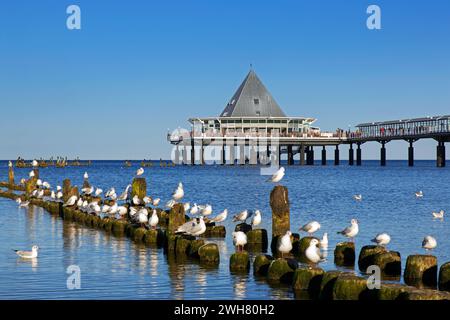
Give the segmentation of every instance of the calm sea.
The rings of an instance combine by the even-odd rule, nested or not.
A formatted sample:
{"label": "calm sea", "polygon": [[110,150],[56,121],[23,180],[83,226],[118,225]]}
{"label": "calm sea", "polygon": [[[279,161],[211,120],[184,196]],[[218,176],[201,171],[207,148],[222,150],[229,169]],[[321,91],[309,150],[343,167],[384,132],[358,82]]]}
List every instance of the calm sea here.
{"label": "calm sea", "polygon": [[[230,220],[225,223],[228,233],[226,239],[207,239],[220,245],[221,261],[219,267],[207,270],[194,261],[177,261],[166,256],[161,249],[153,249],[133,243],[128,238],[118,238],[101,231],[84,227],[52,216],[40,208],[21,209],[11,200],[0,198],[0,299],[263,299],[295,299],[295,294],[287,285],[274,286],[254,277],[250,271],[247,275],[232,275],[229,271],[229,257],[234,251],[230,237],[235,225]],[[353,217],[360,221],[360,233],[356,239],[357,251],[379,232],[388,232],[393,239],[388,248],[401,252],[403,266],[408,254],[423,253],[421,242],[425,235],[435,235],[439,245],[433,253],[438,257],[439,265],[450,260],[450,228],[448,219],[441,221],[432,219],[432,211],[444,210],[450,213],[450,164],[445,168],[435,168],[435,161],[416,161],[416,166],[410,169],[404,161],[388,161],[387,167],[380,167],[377,161],[365,161],[361,167],[350,167],[344,161],[337,168],[330,163],[326,166],[286,167],[286,175],[282,182],[288,188],[291,207],[291,230],[296,233],[301,225],[313,219],[319,221],[322,226],[317,235],[328,232],[330,240],[329,259],[321,265],[325,270],[336,269],[333,260],[333,250],[336,243],[344,239],[335,233],[347,226]],[[268,177],[260,175],[259,167],[217,166],[191,167],[187,166],[161,167],[157,164],[145,169],[149,194],[166,202],[180,180],[185,186],[185,201],[201,204],[211,203],[215,214],[227,208],[232,215],[244,209],[260,209],[263,215],[262,227],[271,232],[271,218],[269,195],[273,186],[265,181]],[[113,186],[121,192],[132,179],[139,163],[134,163],[132,168],[125,168],[122,161],[95,161],[91,167],[47,168],[41,170],[41,177],[54,187],[67,177],[75,184],[81,185],[84,171],[88,170],[90,183],[105,190]],[[81,268],[81,290],[68,290],[66,284],[67,277],[66,268],[75,264]],[[30,248],[34,243],[40,246],[39,258],[35,261],[24,261],[17,258],[13,250]],[[7,162],[0,162],[0,180],[7,180]],[[15,169],[17,180],[28,175],[29,169]],[[414,193],[420,189],[424,192],[424,199],[416,199]],[[356,202],[351,196],[361,193],[364,201]]]}

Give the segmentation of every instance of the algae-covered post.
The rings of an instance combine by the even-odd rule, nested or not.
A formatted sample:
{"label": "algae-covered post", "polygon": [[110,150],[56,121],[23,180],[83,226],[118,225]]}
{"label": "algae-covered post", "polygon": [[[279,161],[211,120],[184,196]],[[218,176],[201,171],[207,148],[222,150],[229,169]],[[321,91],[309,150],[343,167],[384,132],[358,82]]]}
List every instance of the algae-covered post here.
{"label": "algae-covered post", "polygon": [[276,245],[279,237],[285,234],[290,228],[290,208],[288,194],[288,189],[283,186],[275,186],[272,191],[270,195],[270,204],[272,211],[272,245],[271,243],[272,252],[277,252]]}
{"label": "algae-covered post", "polygon": [[8,175],[8,181],[10,186],[14,186],[14,171],[13,166],[9,166]]}
{"label": "algae-covered post", "polygon": [[134,198],[136,195],[142,201],[144,197],[145,197],[147,192],[147,188],[146,179],[141,177],[137,178],[134,178],[132,183],[132,187],[131,198]]}
{"label": "algae-covered post", "polygon": [[425,286],[435,287],[437,284],[437,257],[430,255],[410,255],[407,259],[404,276],[405,284],[412,285],[420,287]]}
{"label": "algae-covered post", "polygon": [[172,233],[176,231],[178,227],[185,223],[185,212],[183,204],[179,203],[176,203],[171,209],[168,215],[169,216],[168,223],[168,231]]}

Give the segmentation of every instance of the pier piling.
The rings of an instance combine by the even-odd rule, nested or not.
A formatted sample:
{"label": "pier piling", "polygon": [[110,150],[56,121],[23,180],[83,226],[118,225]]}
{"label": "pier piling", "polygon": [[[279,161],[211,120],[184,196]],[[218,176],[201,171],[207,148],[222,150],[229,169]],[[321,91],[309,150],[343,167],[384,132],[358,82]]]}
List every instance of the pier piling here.
{"label": "pier piling", "polygon": [[334,261],[336,265],[341,266],[353,266],[355,262],[355,246],[354,242],[342,242],[337,244],[334,253]]}
{"label": "pier piling", "polygon": [[356,157],[357,161],[356,159],[356,164],[357,166],[361,166],[362,162],[362,155],[361,144],[359,141],[357,144]]}
{"label": "pier piling", "polygon": [[440,268],[439,273],[439,278],[438,282],[439,290],[446,291],[450,291],[450,262],[446,262],[448,263],[444,263]]}
{"label": "pier piling", "polygon": [[353,166],[354,164],[354,152],[353,145],[354,144],[350,143],[349,152],[349,157],[348,161],[350,166]]}
{"label": "pier piling", "polygon": [[408,166],[412,167],[413,165],[414,167],[414,153],[413,140],[409,140],[408,155]]}
{"label": "pier piling", "polygon": [[134,178],[132,182],[132,188],[131,195],[131,199],[133,199],[133,197],[138,196],[138,197],[141,201],[142,202],[147,193],[147,188],[146,179],[141,177],[137,178]]}
{"label": "pier piling", "polygon": [[437,167],[445,167],[446,158],[445,151],[445,143],[442,141],[438,141],[437,152]]}
{"label": "pier piling", "polygon": [[340,160],[339,157],[339,145],[336,145],[336,148],[334,154],[335,154],[334,165],[339,165]]}
{"label": "pier piling", "polygon": [[10,166],[8,171],[8,181],[10,188],[12,185],[13,187],[15,183],[14,182],[14,171],[13,166]]}
{"label": "pier piling", "polygon": [[386,166],[386,149],[385,147],[386,141],[381,141],[381,146],[382,144],[380,151],[380,165],[382,166]]}
{"label": "pier piling", "polygon": [[326,165],[326,148],[324,145],[322,151],[321,163],[322,165]]}
{"label": "pier piling", "polygon": [[437,283],[437,257],[430,255],[410,255],[407,259],[404,275],[404,279],[406,284],[420,287],[425,286],[435,287]]}

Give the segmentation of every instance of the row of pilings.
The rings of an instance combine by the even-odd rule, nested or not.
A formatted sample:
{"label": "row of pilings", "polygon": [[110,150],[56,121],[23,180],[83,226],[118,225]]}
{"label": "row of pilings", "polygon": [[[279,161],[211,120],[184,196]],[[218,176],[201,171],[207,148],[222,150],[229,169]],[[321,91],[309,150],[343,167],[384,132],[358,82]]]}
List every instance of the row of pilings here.
{"label": "row of pilings", "polygon": [[[353,300],[362,299],[378,299],[385,300],[404,299],[408,300],[425,299],[450,299],[450,273],[450,263],[443,264],[438,274],[437,258],[431,255],[411,255],[407,259],[404,275],[405,284],[382,283],[380,288],[369,289],[367,279],[349,272],[337,271],[326,271],[316,266],[309,266],[304,253],[313,237],[301,237],[297,234],[293,234],[293,248],[290,259],[278,258],[276,245],[279,237],[290,229],[290,215],[288,191],[286,187],[277,186],[271,191],[270,202],[272,210],[272,240],[271,244],[273,255],[259,254],[251,261],[248,251],[236,252],[230,256],[230,273],[249,272],[252,268],[255,277],[264,278],[270,283],[284,283],[290,285],[297,294],[313,299]],[[39,175],[38,170],[35,176],[26,181],[25,186],[12,185],[8,183],[0,183],[0,186],[10,186],[10,191],[0,191],[0,196],[13,199],[29,200],[32,205],[38,206],[68,221],[73,221],[85,226],[106,231],[116,236],[126,236],[135,242],[158,248],[163,248],[167,254],[196,259],[202,264],[218,266],[220,262],[220,253],[217,244],[205,242],[204,237],[225,237],[226,232],[223,226],[208,225],[204,236],[198,239],[188,236],[176,235],[174,231],[189,218],[185,214],[183,204],[177,204],[167,211],[157,209],[161,229],[152,230],[125,220],[103,218],[83,212],[74,207],[64,207],[62,203],[33,198],[30,196]],[[379,266],[382,279],[399,281],[401,274],[401,264],[400,253],[377,246],[364,246],[360,251],[357,263],[360,270],[364,275],[370,266]],[[267,231],[263,229],[253,229],[248,225],[243,223],[236,226],[236,230],[246,232],[248,240],[245,250],[265,252],[268,246]],[[352,267],[356,264],[356,256],[354,242],[342,242],[337,245],[334,251],[334,261],[337,266]],[[146,195],[146,182],[144,178],[134,178],[132,186],[132,194],[142,198]],[[63,181],[63,199],[67,200],[72,195],[79,195],[77,186],[72,186],[69,179]],[[15,194],[12,190],[26,191],[22,194]],[[428,289],[437,287],[441,290]],[[298,268],[298,262],[303,263]]]}

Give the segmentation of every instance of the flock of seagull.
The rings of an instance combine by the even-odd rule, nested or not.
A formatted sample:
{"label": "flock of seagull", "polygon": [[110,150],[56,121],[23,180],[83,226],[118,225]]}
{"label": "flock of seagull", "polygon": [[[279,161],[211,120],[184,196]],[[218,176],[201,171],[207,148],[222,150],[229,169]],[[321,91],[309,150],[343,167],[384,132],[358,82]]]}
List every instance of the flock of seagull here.
{"label": "flock of seagull", "polygon": [[[131,198],[131,185],[128,185],[121,194],[117,195],[115,188],[110,188],[104,195],[103,200],[110,200],[111,205],[106,204],[101,200],[102,206],[97,199],[89,202],[87,196],[94,196],[98,199],[104,193],[102,189],[91,186],[83,188],[81,197],[73,195],[62,205],[66,207],[76,207],[81,211],[89,214],[93,214],[102,218],[127,219],[146,228],[155,229],[159,223],[159,218],[156,209],[162,199],[148,196],[141,199],[136,195]],[[206,224],[210,222],[221,223],[227,219],[228,215],[227,208],[212,218],[213,209],[211,204],[200,205],[195,202],[191,207],[190,202],[182,203],[185,213],[190,213],[192,219],[177,228],[175,233],[197,237],[206,232]],[[305,256],[311,263],[316,264],[325,260],[321,249],[325,251],[328,249],[328,233],[325,232],[320,240],[316,238],[311,239],[308,247],[305,251]],[[62,202],[63,195],[61,186],[57,186],[55,190],[51,190],[51,186],[48,182],[37,179],[37,187],[30,196],[34,198],[50,201]],[[244,210],[232,217],[232,222],[245,223],[249,222],[253,229],[262,223],[262,213],[258,210]],[[278,239],[277,248],[283,258],[285,254],[289,254],[293,248],[291,231],[288,231]],[[349,226],[337,233],[353,241],[359,231],[358,219],[352,219]],[[184,185],[180,182],[169,200],[165,205],[166,208],[171,208],[182,200],[184,196]],[[233,243],[237,251],[242,251],[247,243],[247,234],[241,231],[232,232]],[[320,222],[312,221],[300,227],[299,232],[306,232],[310,237],[321,228]],[[386,233],[380,233],[370,240],[378,245],[385,246],[390,243],[391,237]],[[434,249],[437,245],[436,239],[431,236],[425,236],[421,246],[427,250]],[[21,258],[37,258],[38,246],[33,246],[32,251],[15,251]],[[285,169],[281,166],[267,181],[277,183],[282,180],[285,174]],[[18,207],[27,207],[30,203],[17,198]],[[444,211],[433,212],[433,217],[443,219]],[[354,201],[362,201],[362,194],[353,195]],[[136,176],[141,176],[145,173],[143,168],[139,168],[136,172]],[[423,198],[423,191],[419,191],[414,194],[418,198]],[[86,182],[89,177],[87,171],[83,177]],[[50,197],[45,196],[46,190],[50,190]],[[34,177],[34,171],[30,171],[29,178]],[[37,167],[37,162],[33,161],[33,167]],[[22,179],[22,183],[26,182]]]}

